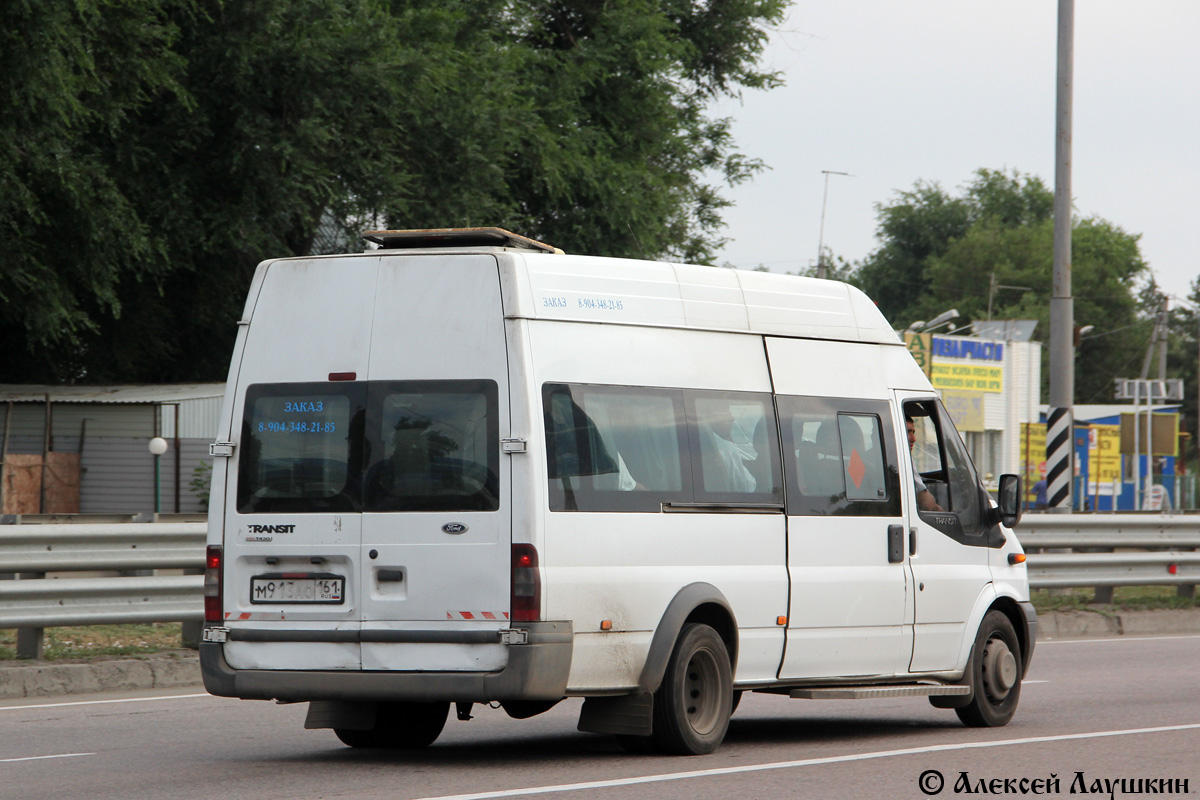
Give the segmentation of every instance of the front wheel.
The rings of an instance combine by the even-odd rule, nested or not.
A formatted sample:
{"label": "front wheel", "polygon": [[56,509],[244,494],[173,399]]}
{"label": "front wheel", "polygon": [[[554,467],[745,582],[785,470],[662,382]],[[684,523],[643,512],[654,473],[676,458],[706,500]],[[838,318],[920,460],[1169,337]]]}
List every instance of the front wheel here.
{"label": "front wheel", "polygon": [[684,755],[699,755],[713,752],[719,747],[728,729],[732,699],[732,669],[727,648],[719,634],[708,625],[689,623],[682,628],[667,667],[662,684],[654,696],[653,738],[661,752]]}
{"label": "front wheel", "polygon": [[449,709],[449,702],[388,702],[378,704],[375,726],[371,729],[361,730],[334,728],[335,735],[346,745],[357,748],[405,749],[417,749],[429,746],[440,734],[446,722]]}
{"label": "front wheel", "polygon": [[1005,725],[1012,719],[1018,704],[1022,680],[1020,646],[1016,632],[1009,618],[1000,611],[992,610],[986,614],[976,636],[969,668],[974,690],[970,704],[955,710],[963,724],[972,727],[997,727]]}

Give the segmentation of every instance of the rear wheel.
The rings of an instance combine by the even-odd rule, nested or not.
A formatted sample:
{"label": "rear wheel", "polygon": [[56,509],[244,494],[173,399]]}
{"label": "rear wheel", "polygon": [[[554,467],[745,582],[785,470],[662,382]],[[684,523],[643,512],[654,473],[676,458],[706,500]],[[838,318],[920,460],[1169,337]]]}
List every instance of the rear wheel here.
{"label": "rear wheel", "polygon": [[714,629],[706,625],[689,623],[681,630],[661,685],[654,697],[653,740],[663,753],[694,755],[712,753],[721,744],[728,728],[732,699],[732,669],[726,645]]}
{"label": "rear wheel", "polygon": [[346,745],[357,748],[407,749],[425,748],[438,738],[445,725],[449,710],[449,702],[390,702],[378,704],[375,726],[371,729],[361,730],[334,728],[335,735]]}
{"label": "rear wheel", "polygon": [[1018,704],[1022,680],[1020,644],[1014,628],[1008,617],[1000,611],[992,610],[987,613],[977,633],[969,667],[974,691],[970,704],[955,710],[961,721],[969,727],[996,727],[1005,725],[1012,719]]}

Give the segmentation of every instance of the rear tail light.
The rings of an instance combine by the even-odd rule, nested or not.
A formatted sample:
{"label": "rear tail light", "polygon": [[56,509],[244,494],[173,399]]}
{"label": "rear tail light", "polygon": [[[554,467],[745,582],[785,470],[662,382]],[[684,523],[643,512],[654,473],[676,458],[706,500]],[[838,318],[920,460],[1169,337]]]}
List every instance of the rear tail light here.
{"label": "rear tail light", "polygon": [[222,577],[223,553],[223,547],[209,545],[206,550],[206,557],[204,581],[204,600],[205,622],[223,622]]}
{"label": "rear tail light", "polygon": [[541,617],[541,586],[537,552],[534,546],[529,544],[512,544],[511,576],[511,621],[537,622]]}

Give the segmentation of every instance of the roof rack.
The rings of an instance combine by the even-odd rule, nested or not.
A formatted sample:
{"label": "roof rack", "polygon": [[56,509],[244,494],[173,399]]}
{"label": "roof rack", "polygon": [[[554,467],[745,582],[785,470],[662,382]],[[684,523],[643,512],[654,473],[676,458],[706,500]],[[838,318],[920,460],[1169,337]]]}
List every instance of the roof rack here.
{"label": "roof rack", "polygon": [[399,230],[379,230],[362,232],[361,238],[378,245],[383,249],[403,249],[453,247],[508,247],[554,253],[563,252],[550,245],[495,227],[479,227],[475,228],[454,228]]}

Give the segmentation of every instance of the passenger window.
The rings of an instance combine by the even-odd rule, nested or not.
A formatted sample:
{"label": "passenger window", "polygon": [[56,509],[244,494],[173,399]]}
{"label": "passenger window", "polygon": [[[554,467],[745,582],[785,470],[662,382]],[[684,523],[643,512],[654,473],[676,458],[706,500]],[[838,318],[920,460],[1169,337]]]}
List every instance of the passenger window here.
{"label": "passenger window", "polygon": [[879,417],[873,415],[839,414],[838,419],[847,499],[852,500],[875,501],[886,499],[886,492],[881,427]]}
{"label": "passenger window", "polygon": [[373,384],[368,413],[368,429],[373,433],[364,489],[365,511],[491,511],[499,508],[498,463],[498,407],[496,383],[489,381],[414,381]]}
{"label": "passenger window", "polygon": [[789,479],[788,515],[830,515],[899,516],[901,512],[897,458],[888,405],[882,402],[844,399],[781,397],[779,401],[782,422],[785,469]]}
{"label": "passenger window", "polygon": [[694,472],[699,475],[696,500],[706,502],[719,502],[783,503],[775,422],[770,395],[689,393],[689,410],[695,422],[696,456]]}
{"label": "passenger window", "polygon": [[258,384],[247,388],[239,454],[237,505],[239,513],[353,511],[360,507],[359,482],[361,475],[363,418],[367,385],[360,383],[346,383],[334,388],[326,384]]}
{"label": "passenger window", "polygon": [[915,441],[912,447],[912,460],[918,480],[917,491],[922,483],[933,495],[940,509],[957,514],[963,533],[977,534],[982,532],[981,489],[975,469],[960,438],[943,406],[937,401],[907,402],[904,407],[905,418],[913,423]]}
{"label": "passenger window", "polygon": [[672,390],[545,384],[543,391],[551,511],[660,511],[662,503],[690,499],[690,478],[683,455],[687,444],[681,391]]}

